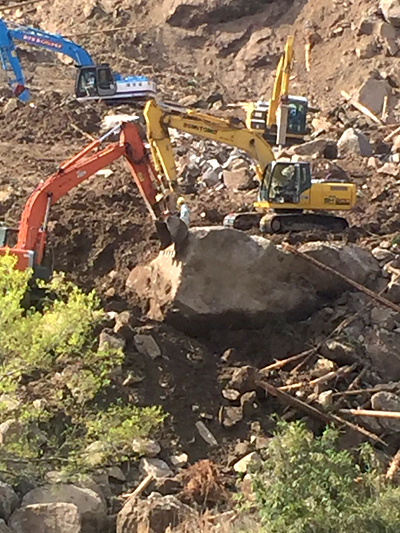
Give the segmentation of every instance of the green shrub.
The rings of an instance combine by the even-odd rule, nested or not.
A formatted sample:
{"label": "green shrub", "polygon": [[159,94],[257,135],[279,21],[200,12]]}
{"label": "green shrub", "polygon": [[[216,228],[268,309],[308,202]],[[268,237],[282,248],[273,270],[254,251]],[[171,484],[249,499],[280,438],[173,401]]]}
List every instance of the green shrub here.
{"label": "green shrub", "polygon": [[400,531],[400,488],[385,486],[370,447],[365,445],[358,455],[358,463],[350,452],[338,449],[338,433],[332,429],[327,429],[321,437],[315,438],[302,423],[278,423],[276,434],[269,444],[267,452],[268,456],[263,463],[260,471],[255,475],[253,485],[255,497],[255,505],[261,521],[260,531],[271,533],[392,533]]}
{"label": "green shrub", "polygon": [[[19,272],[14,269],[15,259],[11,256],[0,257],[0,421],[14,424],[15,429],[0,448],[0,469],[38,476],[48,468],[84,469],[87,457],[85,450],[92,442],[101,441],[104,445],[103,461],[111,463],[129,452],[129,445],[134,437],[145,436],[161,424],[164,417],[159,408],[141,408],[115,401],[115,375],[121,375],[120,368],[125,360],[122,350],[100,349],[94,331],[105,315],[94,292],[87,294],[58,274],[47,287],[50,296],[40,309],[23,309],[21,302],[29,287],[30,272]],[[109,385],[113,385],[113,401],[108,400]]]}

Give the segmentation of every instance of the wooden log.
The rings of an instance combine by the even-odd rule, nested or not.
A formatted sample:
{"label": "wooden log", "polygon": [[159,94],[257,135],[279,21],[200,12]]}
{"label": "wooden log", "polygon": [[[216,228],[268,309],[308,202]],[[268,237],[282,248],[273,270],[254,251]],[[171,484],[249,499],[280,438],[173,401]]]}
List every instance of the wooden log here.
{"label": "wooden log", "polygon": [[367,417],[380,418],[393,419],[400,420],[400,412],[392,411],[381,411],[362,409],[343,409],[338,411],[339,413],[348,415],[357,416],[363,416]]}
{"label": "wooden log", "polygon": [[373,113],[369,109],[354,98],[350,96],[347,92],[343,91],[341,91],[341,95],[354,107],[364,114],[364,115],[368,117],[373,121],[379,124],[382,124],[382,120],[379,118]]}
{"label": "wooden log", "polygon": [[131,493],[126,493],[122,495],[125,498],[129,498],[129,500],[136,498],[142,494],[145,489],[146,489],[153,479],[153,475],[152,474],[148,474],[141,482],[135,490]]}
{"label": "wooden log", "polygon": [[373,433],[334,414],[323,412],[316,408],[280,390],[263,380],[257,380],[256,385],[261,388],[262,388],[272,396],[275,397],[283,403],[303,412],[312,417],[320,420],[327,424],[333,424],[337,427],[345,426],[363,435],[376,442],[378,442],[386,446],[386,443],[379,437]]}

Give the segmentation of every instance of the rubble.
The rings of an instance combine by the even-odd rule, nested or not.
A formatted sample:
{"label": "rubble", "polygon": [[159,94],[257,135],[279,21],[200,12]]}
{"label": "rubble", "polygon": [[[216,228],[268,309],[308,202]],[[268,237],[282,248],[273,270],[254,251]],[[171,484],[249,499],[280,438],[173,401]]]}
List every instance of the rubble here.
{"label": "rubble", "polygon": [[338,142],[338,147],[341,154],[348,152],[356,153],[364,157],[371,157],[373,153],[369,140],[363,133],[352,128],[348,128],[342,135]]}

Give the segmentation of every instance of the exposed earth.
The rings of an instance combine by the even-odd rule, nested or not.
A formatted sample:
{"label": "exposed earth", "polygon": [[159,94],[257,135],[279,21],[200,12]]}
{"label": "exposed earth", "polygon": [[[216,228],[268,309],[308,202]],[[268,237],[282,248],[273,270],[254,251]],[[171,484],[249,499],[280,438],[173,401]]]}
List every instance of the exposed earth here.
{"label": "exposed earth", "polygon": [[[327,127],[321,136],[337,141],[348,127],[356,128],[368,137],[371,147],[370,157],[346,150],[334,161],[310,154],[315,177],[323,178],[335,167],[341,169],[348,180],[358,185],[358,203],[346,216],[351,227],[342,234],[327,234],[321,231],[271,237],[274,243],[300,244],[315,241],[357,245],[370,251],[381,247],[398,268],[400,237],[400,204],[398,154],[398,136],[384,142],[400,120],[398,60],[398,29],[393,25],[389,38],[377,0],[351,0],[343,3],[324,0],[247,1],[187,0],[69,0],[44,1],[30,6],[3,11],[2,18],[70,36],[100,61],[108,61],[117,72],[149,75],[157,81],[162,99],[200,107],[220,116],[235,114],[243,118],[243,111],[226,107],[241,100],[269,99],[276,67],[288,34],[295,35],[295,64],[290,88],[291,94],[306,95],[318,112],[310,117],[326,121]],[[269,414],[285,412],[276,400],[256,389],[254,410],[233,424],[221,423],[228,407],[240,408],[240,399],[229,401],[220,395],[237,369],[249,365],[259,368],[320,344],[346,317],[362,313],[352,331],[337,336],[338,341],[353,342],[362,366],[366,357],[371,364],[364,383],[372,386],[400,378],[398,358],[391,369],[390,354],[400,349],[398,316],[371,318],[371,308],[361,312],[369,300],[346,288],[342,294],[325,294],[317,312],[301,317],[279,317],[256,329],[223,327],[216,321],[215,326],[194,334],[147,318],[147,303],[125,285],[131,269],[154,260],[159,250],[157,236],[145,206],[127,170],[120,161],[111,167],[111,176],[94,176],[60,200],[51,213],[45,261],[86,290],[96,289],[107,313],[132,311],[138,332],[151,332],[164,357],[152,360],[136,351],[132,338],[128,341],[124,371],[142,377],[123,393],[141,405],[161,404],[170,415],[160,440],[165,458],[173,451],[185,451],[191,464],[201,459],[213,459],[228,476],[238,454],[234,447],[262,434],[269,436],[273,426]],[[19,52],[32,95],[31,103],[25,106],[11,99],[4,80],[0,93],[0,217],[8,226],[17,227],[24,201],[37,184],[103,132],[102,121],[107,114],[133,112],[127,105],[111,111],[103,104],[78,104],[72,96],[74,69],[65,59],[30,47]],[[252,204],[257,191],[200,185],[202,175],[187,195],[194,227],[220,225],[225,215]],[[387,120],[376,124],[344,101],[341,90],[356,95],[365,80],[376,79],[387,92]],[[311,71],[306,72],[304,52],[305,34],[310,25],[319,37],[311,52]],[[220,444],[211,448],[195,429],[199,420],[204,422]],[[181,140],[178,135],[175,142],[179,170],[184,167],[187,153],[198,153],[190,139],[184,151],[179,152]],[[372,290],[382,291],[392,274],[385,272],[369,283]],[[379,375],[378,354],[368,349],[370,344],[380,347],[389,367]],[[212,143],[204,146],[226,162],[231,151]],[[390,453],[398,448],[398,433],[386,431]],[[338,389],[346,388],[361,370],[357,365]],[[299,380],[309,378],[316,355],[307,368],[300,369]],[[360,30],[362,21],[372,20],[379,30]],[[221,93],[222,106],[213,108],[211,97]],[[381,116],[381,91],[374,114]],[[284,383],[288,373],[276,378],[276,384]],[[390,171],[378,172],[386,162],[391,166]],[[209,151],[200,157],[211,159]],[[317,432],[320,425],[309,423]]]}

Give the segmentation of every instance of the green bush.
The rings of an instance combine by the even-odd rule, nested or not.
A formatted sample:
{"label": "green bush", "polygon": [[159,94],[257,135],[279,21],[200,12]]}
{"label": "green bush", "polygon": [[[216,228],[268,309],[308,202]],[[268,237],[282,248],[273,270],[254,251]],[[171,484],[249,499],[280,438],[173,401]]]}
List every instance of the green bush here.
{"label": "green bush", "polygon": [[[373,449],[366,445],[354,455],[338,448],[338,433],[332,429],[327,429],[321,437],[315,438],[302,423],[278,423],[276,434],[268,446],[267,457],[263,463],[260,471],[254,475],[253,487],[255,496],[255,506],[261,521],[260,531],[271,533],[393,533],[400,532],[400,488],[385,485],[374,456]],[[354,459],[356,454],[359,462]]]}
{"label": "green bush", "polygon": [[[22,472],[38,476],[49,468],[84,469],[88,455],[84,452],[91,443],[100,442],[104,444],[103,462],[116,461],[127,454],[133,437],[146,436],[162,423],[164,416],[157,407],[141,408],[124,404],[115,392],[117,385],[116,376],[121,374],[124,357],[122,350],[100,349],[94,331],[105,316],[94,292],[86,294],[59,274],[55,276],[47,288],[51,297],[44,302],[40,310],[23,308],[21,303],[29,287],[30,272],[15,271],[15,259],[11,256],[0,257],[0,423],[14,424],[5,443],[0,449],[0,470]],[[111,386],[113,400],[109,400]]]}

